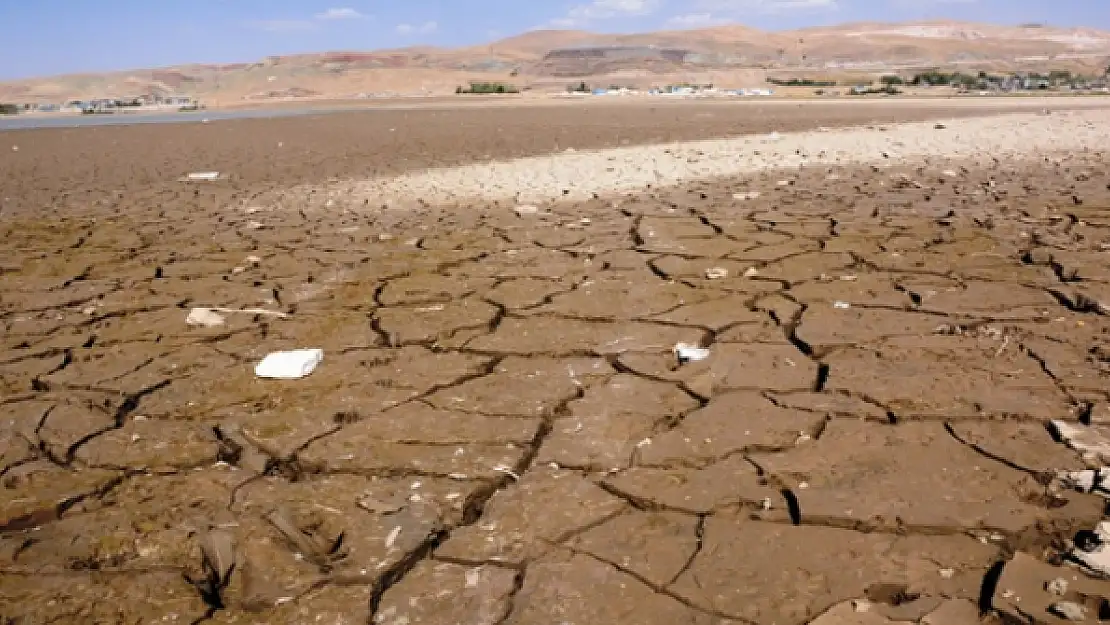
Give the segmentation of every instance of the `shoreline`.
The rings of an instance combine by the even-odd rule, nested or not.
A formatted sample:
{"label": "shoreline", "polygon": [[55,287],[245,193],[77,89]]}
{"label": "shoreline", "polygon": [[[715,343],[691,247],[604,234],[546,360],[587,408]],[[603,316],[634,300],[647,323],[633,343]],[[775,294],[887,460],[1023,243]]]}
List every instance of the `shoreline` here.
{"label": "shoreline", "polygon": [[277,118],[295,116],[386,110],[447,110],[477,107],[510,107],[627,106],[684,106],[695,105],[749,106],[794,104],[801,106],[917,106],[942,104],[963,108],[1010,106],[1017,108],[1042,106],[1065,103],[1070,107],[1098,107],[1110,103],[1110,94],[1031,94],[988,96],[960,96],[956,95],[883,97],[877,96],[800,97],[792,96],[651,96],[647,95],[535,97],[517,95],[497,96],[420,96],[373,99],[307,99],[262,103],[240,103],[212,106],[194,111],[156,110],[87,115],[69,112],[32,112],[0,117],[0,131],[38,129],[149,124],[207,123],[235,119]]}
{"label": "shoreline", "polygon": [[529,204],[583,200],[772,171],[784,173],[817,167],[913,165],[935,158],[962,159],[1004,158],[1017,161],[1067,152],[1090,152],[1110,144],[1110,109],[1061,112],[1049,115],[1020,112],[982,116],[816,130],[653,144],[542,155],[452,167],[433,168],[391,177],[301,185],[280,191],[284,200],[292,199],[299,205],[323,203],[327,207],[366,206],[371,200],[383,206],[403,208],[510,201]]}

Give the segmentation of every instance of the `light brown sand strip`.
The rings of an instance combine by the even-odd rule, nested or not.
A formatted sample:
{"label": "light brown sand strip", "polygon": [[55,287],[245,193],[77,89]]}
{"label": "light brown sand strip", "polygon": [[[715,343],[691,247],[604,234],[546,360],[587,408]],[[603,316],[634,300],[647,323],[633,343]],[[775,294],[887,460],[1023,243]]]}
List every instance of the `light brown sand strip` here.
{"label": "light brown sand strip", "polygon": [[592,196],[683,184],[690,181],[740,176],[763,170],[877,164],[894,166],[913,164],[933,158],[951,158],[976,160],[1041,158],[1048,155],[1101,150],[1110,146],[1110,110],[1083,110],[1047,114],[1026,113],[866,127],[639,146],[523,158],[517,160],[427,170],[390,178],[343,181],[326,186],[302,185],[289,190],[285,200],[301,201],[311,197],[330,206],[361,205],[400,207],[514,199],[523,202],[587,199]]}

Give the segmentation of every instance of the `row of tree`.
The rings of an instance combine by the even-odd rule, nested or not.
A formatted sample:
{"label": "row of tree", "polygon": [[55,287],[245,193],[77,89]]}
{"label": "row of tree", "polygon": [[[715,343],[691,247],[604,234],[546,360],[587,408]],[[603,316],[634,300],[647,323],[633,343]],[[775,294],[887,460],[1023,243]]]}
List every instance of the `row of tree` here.
{"label": "row of tree", "polygon": [[[957,86],[972,86],[982,84],[999,84],[1015,80],[1023,81],[1027,80],[1035,84],[1062,85],[1072,84],[1085,81],[1084,77],[1065,70],[1053,70],[1047,73],[1034,72],[1017,74],[990,74],[982,70],[976,74],[957,72],[948,73],[934,70],[916,74],[911,79],[906,80],[898,76],[883,76],[882,81],[886,84],[904,84],[942,86],[948,85]],[[1110,73],[1109,66],[1106,73]]]}
{"label": "row of tree", "polygon": [[516,86],[509,84],[497,82],[471,82],[468,87],[457,86],[455,94],[514,94],[520,91]]}
{"label": "row of tree", "polygon": [[[1039,86],[1073,84],[1086,81],[1083,77],[1064,70],[1054,70],[1044,74],[1035,72],[1029,73],[1001,75],[981,71],[976,74],[957,72],[943,72],[936,69],[916,74],[909,78],[896,75],[886,75],[881,77],[879,82],[884,86],[901,86],[905,85],[924,86],[964,86],[971,87],[987,84],[1001,84],[1013,80],[1028,81]],[[861,82],[857,81],[840,83],[833,80],[826,80],[799,78],[782,79],[774,78],[767,78],[767,82],[778,86],[801,87],[832,87],[841,84],[848,86],[870,86],[872,81]],[[1105,75],[1110,75],[1110,67],[1107,67]]]}

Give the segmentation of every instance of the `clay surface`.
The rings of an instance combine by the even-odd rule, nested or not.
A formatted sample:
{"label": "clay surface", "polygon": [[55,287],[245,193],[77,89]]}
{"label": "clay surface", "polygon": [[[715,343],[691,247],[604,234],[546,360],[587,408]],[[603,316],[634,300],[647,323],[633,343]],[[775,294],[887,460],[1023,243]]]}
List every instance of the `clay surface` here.
{"label": "clay surface", "polygon": [[[563,110],[542,120],[536,110],[386,112],[172,127],[0,132],[0,623],[246,623],[764,625],[1058,623],[1048,611],[1058,601],[1074,602],[1095,620],[1110,586],[1061,561],[1075,535],[1102,520],[1106,499],[1060,487],[1054,473],[1084,469],[1091,461],[1053,438],[1049,420],[1080,425],[1110,421],[1110,168],[1099,148],[1023,155],[857,159],[628,190],[613,198],[546,200],[532,212],[515,201],[486,199],[458,206],[294,205],[289,188],[528,155],[772,131],[855,124],[910,142],[895,121],[957,115],[944,109],[793,114],[784,104],[738,122],[723,105],[691,105],[685,109],[631,110],[620,119]],[[300,380],[256,380],[252,367],[270,351],[320,347],[326,354],[314,373]],[[254,308],[283,313],[231,312],[212,328],[185,323],[193,307]],[[186,171],[216,169],[233,175],[215,183],[178,182]],[[1060,118],[1110,147],[1106,125],[1086,127],[1091,117]],[[706,359],[679,361],[677,343],[706,348]],[[1069,583],[1063,594],[1043,595],[1057,577]]]}

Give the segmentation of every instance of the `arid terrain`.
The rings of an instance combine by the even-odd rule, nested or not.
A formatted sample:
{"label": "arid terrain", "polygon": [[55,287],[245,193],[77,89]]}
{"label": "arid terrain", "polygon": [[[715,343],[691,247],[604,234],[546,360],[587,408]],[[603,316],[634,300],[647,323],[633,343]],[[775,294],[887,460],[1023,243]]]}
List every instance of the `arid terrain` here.
{"label": "arid terrain", "polygon": [[[892,106],[687,104],[374,111],[268,120],[0,132],[0,623],[417,624],[855,625],[1100,622],[1110,599],[1110,556],[1103,468],[1110,459],[1110,107],[1047,101],[1021,104]],[[323,362],[302,379],[257,379],[253,368],[268,352],[322,348]],[[187,173],[218,171],[216,181],[189,181]]]}
{"label": "arid terrain", "polygon": [[1087,28],[1060,28],[1039,24],[1013,26],[947,21],[896,23],[855,23],[790,31],[766,32],[739,25],[622,35],[566,30],[539,30],[475,46],[453,49],[424,46],[390,50],[345,50],[241,60],[218,65],[192,65],[91,74],[46,77],[0,83],[0,102],[59,102],[73,98],[121,98],[149,94],[184,94],[215,106],[289,99],[328,99],[387,94],[448,94],[472,81],[499,81],[539,91],[559,91],[580,81],[603,87],[613,84],[643,88],[675,82],[714,83],[726,88],[762,87],[767,77],[837,77],[848,81],[870,79],[884,73],[911,73],[931,67],[968,72],[1065,70],[1100,76],[1110,63],[1110,32]]}

